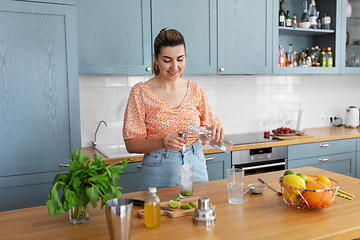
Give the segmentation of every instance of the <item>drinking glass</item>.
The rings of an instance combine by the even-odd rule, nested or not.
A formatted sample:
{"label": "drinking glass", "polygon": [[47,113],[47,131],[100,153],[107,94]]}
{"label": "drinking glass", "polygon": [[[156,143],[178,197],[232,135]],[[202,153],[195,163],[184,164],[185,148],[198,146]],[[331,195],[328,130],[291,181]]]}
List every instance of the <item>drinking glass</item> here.
{"label": "drinking glass", "polygon": [[243,203],[243,195],[244,175],[244,170],[239,168],[232,168],[227,170],[228,184],[228,200],[230,204],[238,205]]}
{"label": "drinking glass", "polygon": [[265,138],[269,138],[269,130],[266,126],[269,122],[270,124],[270,119],[266,117],[262,118],[260,121],[264,126],[264,136]]}
{"label": "drinking glass", "polygon": [[292,117],[290,112],[286,112],[285,114],[284,121],[287,126],[288,126],[288,123],[289,125],[292,120]]}
{"label": "drinking glass", "polygon": [[278,113],[272,113],[271,116],[271,121],[274,125],[274,129],[276,129],[276,124],[278,123],[279,119]]}
{"label": "drinking glass", "polygon": [[179,197],[182,198],[189,198],[193,196],[193,182],[194,170],[194,166],[189,164],[185,164],[178,167],[179,173]]}

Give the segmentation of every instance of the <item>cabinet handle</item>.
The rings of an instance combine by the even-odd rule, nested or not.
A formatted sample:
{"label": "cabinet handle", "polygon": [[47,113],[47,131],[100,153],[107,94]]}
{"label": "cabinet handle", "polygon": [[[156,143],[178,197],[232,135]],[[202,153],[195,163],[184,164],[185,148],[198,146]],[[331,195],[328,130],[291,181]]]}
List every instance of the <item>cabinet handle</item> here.
{"label": "cabinet handle", "polygon": [[220,72],[224,72],[224,68],[220,68],[219,70]]}
{"label": "cabinet handle", "polygon": [[142,168],[142,166],[140,165],[138,165],[137,168]]}
{"label": "cabinet handle", "polygon": [[58,166],[63,167],[68,167],[70,165],[68,164],[61,164]]}
{"label": "cabinet handle", "polygon": [[319,162],[324,162],[329,161],[329,158],[324,158],[326,159],[319,159]]}
{"label": "cabinet handle", "polygon": [[150,72],[151,70],[150,66],[149,68],[148,66],[146,69],[147,72]]}
{"label": "cabinet handle", "polygon": [[329,147],[329,144],[320,144],[319,147]]}
{"label": "cabinet handle", "polygon": [[214,160],[216,158],[214,157],[205,159],[207,161]]}

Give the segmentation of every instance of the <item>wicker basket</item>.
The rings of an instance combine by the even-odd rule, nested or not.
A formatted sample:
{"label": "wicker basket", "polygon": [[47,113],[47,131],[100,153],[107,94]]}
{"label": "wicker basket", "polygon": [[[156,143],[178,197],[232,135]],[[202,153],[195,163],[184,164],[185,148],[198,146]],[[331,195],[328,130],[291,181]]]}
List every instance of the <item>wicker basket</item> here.
{"label": "wicker basket", "polygon": [[[286,185],[280,182],[281,176],[278,181],[280,185],[282,195],[284,202],[288,205],[297,207],[299,209],[321,209],[329,207],[333,202],[340,184],[336,180],[329,178],[331,184],[331,189],[320,189],[316,190],[306,189],[297,188]],[[314,175],[310,175],[306,174],[315,180],[318,176]]]}

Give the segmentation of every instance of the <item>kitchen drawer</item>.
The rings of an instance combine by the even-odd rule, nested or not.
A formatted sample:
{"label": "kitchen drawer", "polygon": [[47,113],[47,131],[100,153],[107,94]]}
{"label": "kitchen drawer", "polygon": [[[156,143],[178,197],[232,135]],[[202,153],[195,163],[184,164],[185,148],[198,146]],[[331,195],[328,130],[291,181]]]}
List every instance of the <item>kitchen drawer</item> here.
{"label": "kitchen drawer", "polygon": [[231,168],[231,154],[229,153],[217,153],[215,154],[206,154],[204,158],[209,159],[206,162],[209,179],[209,181],[223,179],[227,178],[227,169]]}
{"label": "kitchen drawer", "polygon": [[132,163],[128,163],[127,168],[123,169],[122,168],[123,173],[120,173],[120,179],[118,184],[122,189],[123,187],[122,193],[128,193],[133,192],[140,191],[141,176],[142,162],[134,162]]}
{"label": "kitchen drawer", "polygon": [[333,141],[329,141],[313,143],[288,146],[288,160],[290,161],[294,159],[308,158],[311,157],[328,155],[341,153],[352,152],[356,152],[356,138],[352,139],[349,139]]}
{"label": "kitchen drawer", "polygon": [[288,161],[288,169],[309,166],[310,166],[346,175],[350,176],[355,177],[356,155],[355,151],[350,153],[346,153],[330,155],[324,155],[320,157],[313,157],[304,159],[300,159]]}

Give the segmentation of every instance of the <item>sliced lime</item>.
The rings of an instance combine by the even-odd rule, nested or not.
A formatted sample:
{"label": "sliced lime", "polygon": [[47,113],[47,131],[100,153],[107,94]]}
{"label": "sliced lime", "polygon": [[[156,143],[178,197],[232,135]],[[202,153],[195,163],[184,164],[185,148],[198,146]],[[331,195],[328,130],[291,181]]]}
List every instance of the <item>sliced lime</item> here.
{"label": "sliced lime", "polygon": [[177,208],[180,204],[180,202],[172,200],[171,199],[169,203],[171,208]]}
{"label": "sliced lime", "polygon": [[174,201],[180,202],[180,197],[176,197],[178,198],[174,199]]}
{"label": "sliced lime", "polygon": [[181,205],[181,207],[179,208],[184,209],[189,209],[193,208],[189,205],[184,204],[186,205]]}
{"label": "sliced lime", "polygon": [[189,205],[192,207],[197,207],[197,205],[193,204],[195,203],[189,202]]}

